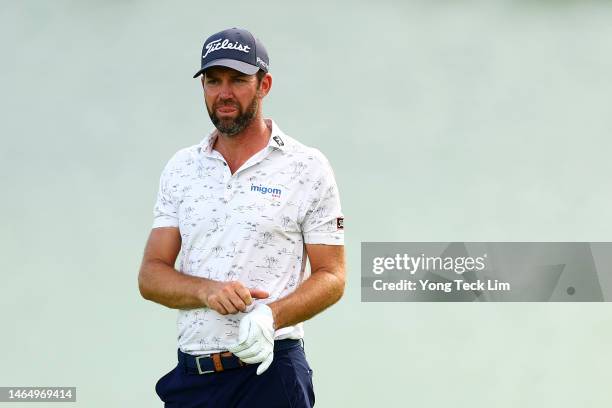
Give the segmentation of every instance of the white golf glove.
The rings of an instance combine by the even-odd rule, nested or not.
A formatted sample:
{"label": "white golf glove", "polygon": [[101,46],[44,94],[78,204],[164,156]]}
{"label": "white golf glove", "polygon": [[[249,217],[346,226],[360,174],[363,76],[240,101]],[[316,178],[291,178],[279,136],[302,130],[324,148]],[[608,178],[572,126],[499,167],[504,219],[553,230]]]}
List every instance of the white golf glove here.
{"label": "white golf glove", "polygon": [[244,362],[248,364],[261,363],[257,369],[256,374],[259,375],[268,369],[273,360],[274,337],[273,316],[272,311],[269,306],[261,303],[257,303],[250,313],[243,317],[240,323],[238,344],[228,348],[228,350],[238,357]]}

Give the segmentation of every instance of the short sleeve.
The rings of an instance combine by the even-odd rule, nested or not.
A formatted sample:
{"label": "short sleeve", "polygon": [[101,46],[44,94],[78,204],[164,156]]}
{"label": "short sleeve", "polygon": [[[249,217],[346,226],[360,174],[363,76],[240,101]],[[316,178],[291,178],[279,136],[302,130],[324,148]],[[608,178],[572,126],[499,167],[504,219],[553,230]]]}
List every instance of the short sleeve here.
{"label": "short sleeve", "polygon": [[344,227],[343,223],[344,219],[341,208],[339,193],[333,171],[328,161],[319,153],[323,159],[318,161],[317,168],[313,171],[314,177],[311,177],[311,183],[305,185],[308,189],[302,211],[303,215],[301,223],[302,231],[305,244],[344,245]]}
{"label": "short sleeve", "polygon": [[167,164],[161,174],[156,202],[153,211],[154,219],[152,228],[165,227],[178,227],[178,201],[176,197],[177,184],[173,181],[172,158]]}

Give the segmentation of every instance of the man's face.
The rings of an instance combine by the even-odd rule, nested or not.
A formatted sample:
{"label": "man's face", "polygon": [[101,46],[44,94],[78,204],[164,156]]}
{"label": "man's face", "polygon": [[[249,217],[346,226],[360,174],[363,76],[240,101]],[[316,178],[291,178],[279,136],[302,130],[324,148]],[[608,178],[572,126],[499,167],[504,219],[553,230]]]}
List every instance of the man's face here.
{"label": "man's face", "polygon": [[259,87],[256,75],[247,75],[233,69],[224,67],[212,67],[206,70],[202,78],[206,107],[212,122],[221,133],[229,136],[233,136],[239,133],[249,125],[257,115],[259,105],[258,94]]}

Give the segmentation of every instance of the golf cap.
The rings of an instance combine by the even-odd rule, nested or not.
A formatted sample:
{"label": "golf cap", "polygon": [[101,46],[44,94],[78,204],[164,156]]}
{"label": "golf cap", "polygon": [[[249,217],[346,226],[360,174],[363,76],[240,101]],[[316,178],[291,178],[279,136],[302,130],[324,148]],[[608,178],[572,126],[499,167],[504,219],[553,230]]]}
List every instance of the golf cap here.
{"label": "golf cap", "polygon": [[194,76],[195,78],[202,74],[208,68],[214,66],[222,66],[234,69],[248,75],[253,75],[260,69],[267,73],[269,69],[269,60],[267,52],[263,44],[248,31],[244,29],[234,28],[230,28],[212,35],[205,41],[202,49],[201,68]]}

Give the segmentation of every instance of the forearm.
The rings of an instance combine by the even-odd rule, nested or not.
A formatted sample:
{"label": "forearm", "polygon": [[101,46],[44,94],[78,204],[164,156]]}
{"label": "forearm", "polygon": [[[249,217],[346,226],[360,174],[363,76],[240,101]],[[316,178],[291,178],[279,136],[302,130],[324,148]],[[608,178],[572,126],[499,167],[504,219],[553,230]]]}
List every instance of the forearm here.
{"label": "forearm", "polygon": [[289,326],[308,320],[335,303],[342,297],[344,290],[344,280],[336,274],[324,270],[320,270],[313,274],[306,280],[293,292],[287,296],[271,303],[267,305],[272,309],[275,329],[278,329]]}
{"label": "forearm", "polygon": [[187,275],[179,272],[161,261],[148,261],[142,265],[138,278],[140,293],[146,299],[174,309],[189,309],[205,307],[204,303],[206,287],[212,282],[208,279]]}

